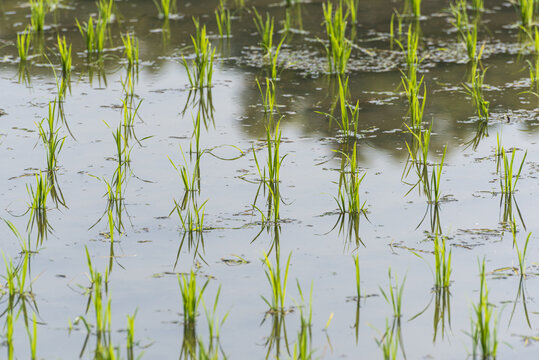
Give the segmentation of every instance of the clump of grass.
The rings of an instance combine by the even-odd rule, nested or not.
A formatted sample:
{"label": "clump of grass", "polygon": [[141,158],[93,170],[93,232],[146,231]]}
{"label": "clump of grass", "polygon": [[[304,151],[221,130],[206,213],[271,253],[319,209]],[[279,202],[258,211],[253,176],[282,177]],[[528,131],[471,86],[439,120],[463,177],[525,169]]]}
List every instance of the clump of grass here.
{"label": "clump of grass", "polygon": [[346,38],[346,31],[348,14],[343,14],[342,2],[338,5],[334,12],[333,3],[330,2],[323,4],[324,19],[328,43],[325,47],[328,63],[328,70],[330,73],[343,74],[346,72],[347,64],[350,57],[352,48],[351,41]]}
{"label": "clump of grass", "polygon": [[186,70],[191,88],[194,89],[201,89],[205,87],[212,87],[213,66],[215,51],[206,33],[206,28],[205,24],[201,29],[199,26],[199,22],[193,18],[196,29],[196,35],[191,37],[195,53],[195,56],[190,67],[185,57],[182,56],[182,63]]}
{"label": "clump of grass", "polygon": [[31,11],[31,24],[34,31],[38,32],[42,32],[44,28],[45,18],[47,11],[47,6],[45,0],[29,0]]}
{"label": "clump of grass", "polygon": [[32,34],[29,28],[27,26],[24,31],[22,33],[18,33],[17,36],[17,46],[19,58],[20,63],[24,63],[26,62],[28,58],[30,45],[32,40]]}
{"label": "clump of grass", "polygon": [[139,44],[138,40],[134,35],[130,34],[126,34],[125,36],[122,36],[122,40],[124,47],[124,55],[128,62],[128,68],[132,68],[139,65]]}
{"label": "clump of grass", "polygon": [[219,5],[215,11],[216,21],[220,37],[222,38],[225,37],[229,38],[231,35],[231,16],[230,9],[226,8],[226,0],[219,0]]}
{"label": "clump of grass", "polygon": [[289,254],[284,270],[284,274],[280,262],[280,255],[278,250],[276,253],[276,262],[273,266],[264,252],[264,262],[266,266],[266,277],[271,287],[271,296],[269,300],[262,296],[262,298],[269,308],[270,313],[285,313],[285,302],[289,268],[292,253]]}
{"label": "clump of grass", "polygon": [[486,281],[485,272],[485,261],[479,264],[480,270],[480,284],[479,299],[478,303],[473,305],[473,312],[471,320],[472,354],[472,358],[478,356],[483,359],[496,359],[498,343],[497,334],[498,316],[488,298],[489,294]]}
{"label": "clump of grass", "polygon": [[72,57],[71,53],[72,45],[67,46],[67,43],[64,35],[61,39],[58,34],[57,41],[57,45],[60,56],[62,72],[62,76],[66,79],[70,77],[71,71]]}
{"label": "clump of grass", "polygon": [[174,0],[154,0],[154,2],[157,8],[160,17],[167,19],[168,19],[171,14],[171,12],[175,11],[176,7],[176,1]]}
{"label": "clump of grass", "polygon": [[512,149],[510,161],[507,155],[507,151],[502,147],[501,152],[503,167],[503,173],[500,177],[500,189],[502,193],[508,195],[513,194],[516,190],[516,186],[520,177],[523,166],[527,155],[527,150],[525,153],[518,169],[515,174],[515,159],[516,149]]}
{"label": "clump of grass", "polygon": [[446,248],[446,242],[447,238],[436,233],[434,239],[435,270],[435,287],[438,289],[444,288],[448,288],[450,284],[451,268],[451,250],[447,251]]}
{"label": "clump of grass", "polygon": [[199,305],[202,300],[202,296],[209,282],[209,279],[203,284],[202,288],[198,288],[196,278],[196,276],[192,270],[188,276],[183,274],[178,276],[178,281],[182,298],[184,326],[194,327],[198,313],[198,309]]}

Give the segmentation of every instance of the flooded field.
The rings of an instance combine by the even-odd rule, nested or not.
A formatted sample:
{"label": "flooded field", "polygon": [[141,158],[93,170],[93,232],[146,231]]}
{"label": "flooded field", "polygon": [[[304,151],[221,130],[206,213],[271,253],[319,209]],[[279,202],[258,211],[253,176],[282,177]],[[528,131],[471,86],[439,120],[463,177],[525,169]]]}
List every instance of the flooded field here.
{"label": "flooded field", "polygon": [[539,42],[534,1],[478,1],[294,1],[242,0],[160,1],[0,1],[0,211],[3,260],[0,305],[2,359],[220,359],[342,359],[535,359],[538,350],[539,198]]}

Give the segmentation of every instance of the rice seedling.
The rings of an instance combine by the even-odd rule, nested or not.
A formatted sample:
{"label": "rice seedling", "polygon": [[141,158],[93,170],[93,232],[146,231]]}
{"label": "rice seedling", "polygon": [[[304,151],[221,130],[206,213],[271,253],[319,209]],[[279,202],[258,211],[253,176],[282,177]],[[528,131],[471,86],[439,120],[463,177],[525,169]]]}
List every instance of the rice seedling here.
{"label": "rice seedling", "polygon": [[[402,32],[403,19],[404,19],[402,15],[400,14],[395,10],[391,17],[390,24],[390,49],[393,50],[394,44],[395,42],[400,43],[402,37],[403,31]],[[397,29],[395,32],[395,17],[397,20]],[[396,36],[395,34],[396,31]]]}
{"label": "rice seedling", "polygon": [[274,18],[267,12],[265,20],[258,12],[254,7],[253,12],[254,14],[253,21],[260,36],[260,45],[263,51],[265,56],[271,53],[273,45],[274,22]]}
{"label": "rice seedling", "polygon": [[14,323],[17,319],[17,315],[14,321],[13,316],[14,316],[13,311],[14,310],[9,310],[7,311],[6,320],[6,338],[8,354],[8,359],[11,360],[14,358]]}
{"label": "rice seedling", "polygon": [[262,296],[263,301],[269,306],[269,313],[286,313],[285,306],[286,292],[290,262],[292,253],[290,253],[284,269],[284,274],[280,262],[280,255],[278,250],[276,253],[276,262],[273,266],[264,252],[264,262],[266,266],[265,275],[271,287],[271,296],[269,300]]}
{"label": "rice seedling", "polygon": [[30,330],[30,328],[27,324],[26,329],[28,334],[30,345],[30,359],[32,360],[36,360],[37,358],[37,326],[36,315],[37,314],[33,313],[32,318],[32,330]]}
{"label": "rice seedling", "polygon": [[47,6],[45,0],[29,0],[30,7],[31,11],[31,24],[34,31],[38,32],[42,32],[44,28],[45,18],[47,11]]}
{"label": "rice seedling", "polygon": [[17,46],[19,58],[20,63],[24,63],[26,62],[28,58],[30,45],[32,40],[32,34],[30,30],[30,28],[26,27],[24,31],[22,33],[18,33],[17,36]]}
{"label": "rice seedling", "polygon": [[95,23],[93,19],[90,15],[88,22],[82,24],[76,19],[77,26],[82,36],[85,40],[88,58],[91,58],[93,54],[101,55],[103,53],[107,32],[107,23],[99,18]]}
{"label": "rice seedling", "polygon": [[405,12],[410,14],[418,19],[421,15],[421,0],[406,0],[405,3]]}
{"label": "rice seedling", "polygon": [[412,187],[408,193],[412,191],[414,187],[418,187],[421,193],[421,185],[428,186],[429,182],[428,160],[430,145],[430,141],[433,123],[432,122],[428,129],[424,130],[419,129],[414,130],[405,124],[409,133],[413,136],[410,144],[406,141],[405,143],[408,150],[409,158],[403,173],[403,179],[408,175],[412,168],[415,170],[418,180]]}
{"label": "rice seedling", "polygon": [[488,298],[489,294],[486,281],[485,272],[485,261],[479,264],[480,270],[480,284],[479,299],[478,303],[473,305],[473,312],[471,320],[472,354],[473,358],[479,357],[483,359],[496,359],[498,343],[497,335],[498,315],[493,309],[493,305],[490,303]]}
{"label": "rice seedling", "polygon": [[275,49],[272,49],[268,55],[269,59],[270,71],[269,71],[271,79],[273,80],[277,80],[278,78],[279,66],[278,57],[282,46],[285,40],[283,37]]}
{"label": "rice seedling", "polygon": [[444,147],[441,160],[439,164],[434,165],[432,170],[431,175],[430,185],[426,187],[430,190],[427,194],[428,199],[431,204],[438,205],[440,201],[441,194],[440,189],[440,181],[445,159],[446,151],[447,147]]}
{"label": "rice seedling", "polygon": [[456,2],[450,5],[450,10],[454,18],[452,23],[459,35],[461,42],[465,45],[469,61],[476,62],[480,61],[480,54],[477,53],[478,23],[478,19],[472,23],[470,22],[467,11],[467,7],[468,5],[466,0],[456,0]]}
{"label": "rice seedling", "polygon": [[113,14],[114,6],[114,0],[98,0],[97,4],[99,20],[105,22],[105,23],[109,23],[113,22],[114,18]]}
{"label": "rice seedling", "polygon": [[335,199],[339,208],[339,212],[342,214],[346,213],[356,215],[366,215],[366,201],[361,202],[359,188],[366,174],[360,175],[360,174],[357,164],[357,145],[354,145],[352,155],[350,156],[344,153],[340,153],[344,156],[343,161],[345,161],[345,171],[341,171],[339,181],[338,195]]}
{"label": "rice seedling", "polygon": [[196,192],[200,193],[200,157],[197,157],[194,166],[191,172],[188,167],[188,163],[180,145],[180,151],[182,154],[184,165],[175,164],[169,157],[169,160],[174,168],[179,174],[183,184],[184,188],[184,195],[182,201],[178,204],[180,204],[180,208],[185,208],[189,199],[189,194],[194,195],[195,191]]}
{"label": "rice seedling", "polygon": [[357,24],[357,16],[359,5],[359,0],[344,0],[347,9],[346,13],[350,15],[350,19],[352,24]]}
{"label": "rice seedling", "polygon": [[[404,53],[405,50],[405,55],[407,66],[407,74],[401,71],[402,75],[401,79],[408,101],[409,107],[410,127],[416,133],[421,131],[424,109],[426,102],[426,87],[423,83],[423,76],[419,80],[417,74],[419,65],[422,60],[418,57],[419,39],[418,32],[413,30],[411,26],[409,26],[407,34],[407,41],[406,50],[404,49],[404,45],[399,41],[396,42]],[[421,95],[421,88],[423,85],[423,95]]]}
{"label": "rice seedling", "polygon": [[[53,102],[49,102],[48,109],[48,117],[43,119],[40,123],[37,124],[41,140],[46,150],[47,166],[47,172],[50,174],[54,173],[57,169],[57,159],[65,141],[65,137],[59,138],[59,128],[55,129],[56,113],[57,100]],[[44,126],[45,122],[47,126],[46,130]]]}
{"label": "rice seedling", "polygon": [[326,32],[328,40],[328,44],[324,45],[326,51],[328,63],[328,69],[329,73],[344,74],[346,71],[347,64],[351,54],[352,46],[350,40],[346,38],[346,31],[348,14],[344,15],[341,2],[335,10],[333,10],[333,3],[329,2],[322,5],[324,15]]}
{"label": "rice seedling", "polygon": [[209,282],[207,279],[200,289],[197,285],[196,277],[195,273],[191,269],[189,276],[183,274],[178,276],[178,283],[179,283],[183,307],[183,314],[184,326],[194,327],[198,313],[198,308],[205,290]]}
{"label": "rice seedling", "polygon": [[486,69],[482,70],[477,68],[476,64],[472,65],[471,78],[471,84],[464,83],[463,87],[465,91],[472,99],[475,105],[477,115],[482,122],[488,123],[489,117],[489,107],[490,103],[484,98],[483,94],[484,80]]}
{"label": "rice seedling", "polygon": [[434,239],[435,270],[435,286],[437,289],[444,288],[448,288],[450,284],[451,271],[451,250],[447,251],[446,248],[446,243],[447,237],[439,235],[436,232]]}
{"label": "rice seedling", "polygon": [[189,202],[185,208],[182,208],[180,203],[174,201],[175,205],[174,209],[178,215],[180,219],[183,231],[188,234],[197,233],[201,233],[204,229],[205,206],[208,200],[204,201],[201,205],[198,205],[197,201],[193,199],[193,200]]}
{"label": "rice seedling", "polygon": [[258,79],[256,81],[259,91],[261,95],[263,108],[265,114],[271,116],[277,108],[276,109],[275,83],[270,79],[266,77],[266,85],[265,90],[263,93],[260,83]]}
{"label": "rice seedling", "polygon": [[134,343],[135,322],[136,312],[132,315],[127,315],[127,337],[126,346],[127,360],[133,360],[138,359],[138,357],[136,358],[134,354],[134,347],[135,341]]}
{"label": "rice seedling", "polygon": [[216,21],[220,37],[223,38],[223,37],[230,38],[231,36],[231,16],[230,9],[226,8],[225,0],[219,0],[219,5],[215,11]]}
{"label": "rice seedling", "polygon": [[126,34],[126,37],[122,36],[122,40],[124,47],[124,55],[128,62],[128,68],[132,68],[139,65],[139,44],[138,40],[135,36],[130,34]]}
{"label": "rice seedling", "polygon": [[154,0],[154,4],[156,5],[159,15],[161,18],[168,19],[171,14],[171,12],[174,12],[176,8],[176,1],[174,0]]}
{"label": "rice seedling", "polygon": [[197,19],[193,19],[196,29],[197,27],[196,35],[191,37],[195,53],[195,57],[192,62],[190,67],[186,59],[182,55],[182,63],[186,70],[191,89],[201,89],[205,87],[212,87],[213,66],[215,53],[215,49],[212,46],[206,34],[206,28],[204,25],[200,30]]}
{"label": "rice seedling", "polygon": [[71,73],[71,65],[72,61],[71,50],[72,48],[71,43],[68,48],[65,38],[65,36],[61,39],[58,34],[57,39],[57,45],[60,56],[62,72],[62,76],[65,78],[69,78]]}
{"label": "rice seedling", "polygon": [[392,281],[392,277],[391,268],[388,269],[389,288],[387,294],[381,287],[379,288],[386,302],[392,306],[394,318],[396,319],[400,319],[402,315],[402,294],[406,277],[401,284],[399,284],[397,275],[394,276],[394,285]]}
{"label": "rice seedling", "polygon": [[516,237],[516,222],[513,220],[512,224],[511,229],[513,240],[513,246],[516,250],[518,258],[519,266],[519,272],[521,276],[526,277],[526,264],[525,262],[528,245],[532,233],[529,233],[525,241],[523,250],[521,251],[518,245],[518,243]]}
{"label": "rice seedling", "polygon": [[472,0],[471,3],[472,10],[473,9],[477,11],[484,11],[484,0]]}
{"label": "rice seedling", "polygon": [[520,20],[521,25],[526,28],[530,28],[534,23],[534,11],[536,6],[534,0],[519,0],[518,3],[519,10]]}
{"label": "rice seedling", "polygon": [[513,148],[511,155],[511,159],[507,156],[507,152],[502,146],[501,150],[503,167],[503,173],[500,177],[500,189],[502,194],[508,194],[506,195],[514,194],[516,190],[516,186],[520,177],[523,166],[527,155],[527,150],[525,153],[519,166],[518,171],[515,172],[515,159],[516,149]]}

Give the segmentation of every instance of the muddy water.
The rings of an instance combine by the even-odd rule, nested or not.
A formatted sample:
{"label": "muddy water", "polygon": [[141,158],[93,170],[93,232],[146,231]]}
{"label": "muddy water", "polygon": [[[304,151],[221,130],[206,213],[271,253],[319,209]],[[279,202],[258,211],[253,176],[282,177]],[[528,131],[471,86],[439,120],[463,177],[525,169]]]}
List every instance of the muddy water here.
{"label": "muddy water", "polygon": [[[17,60],[16,36],[30,21],[28,3],[0,1],[0,108],[5,114],[0,117],[0,187],[1,217],[14,223],[25,239],[28,231],[32,247],[29,266],[38,322],[37,351],[39,358],[91,358],[96,336],[92,333],[85,348],[86,330],[82,323],[69,327],[79,315],[95,325],[92,308],[86,314],[88,279],[85,246],[91,255],[94,267],[101,272],[111,266],[108,289],[112,302],[112,341],[125,359],[126,316],[135,313],[135,353],[150,359],[179,358],[184,341],[182,302],[176,274],[197,270],[200,283],[210,278],[204,300],[209,308],[220,285],[219,317],[229,314],[219,333],[222,350],[230,359],[290,358],[300,325],[298,281],[306,294],[312,283],[313,300],[312,343],[315,358],[382,358],[379,341],[394,313],[380,292],[388,290],[388,269],[404,284],[399,357],[461,359],[471,353],[470,320],[480,287],[478,261],[485,258],[490,301],[499,315],[499,358],[535,358],[536,343],[524,340],[537,334],[537,205],[537,97],[529,93],[527,62],[530,50],[519,43],[518,16],[511,4],[499,1],[487,2],[479,37],[484,44],[485,94],[492,112],[487,134],[475,148],[469,144],[476,134],[475,108],[461,87],[469,69],[464,49],[458,46],[445,0],[423,3],[421,72],[428,90],[424,121],[432,124],[431,162],[438,163],[444,146],[448,149],[441,185],[440,224],[452,254],[450,305],[443,334],[439,323],[435,341],[434,261],[430,210],[426,197],[413,190],[402,178],[408,156],[405,141],[411,141],[403,126],[408,108],[400,83],[403,55],[389,48],[389,24],[393,9],[402,10],[401,2],[361,2],[356,44],[370,53],[354,49],[349,68],[350,97],[360,104],[358,163],[365,176],[359,192],[369,211],[359,224],[360,242],[345,229],[339,232],[337,196],[342,146],[336,124],[319,113],[329,112],[338,95],[336,78],[325,75],[325,54],[318,39],[324,39],[321,2],[302,3],[290,10],[303,26],[283,47],[282,61],[286,66],[276,84],[282,131],[281,220],[278,226],[261,227],[260,214],[252,207],[259,185],[252,147],[263,162],[265,131],[261,97],[255,79],[265,79],[255,26],[248,10],[234,12],[231,39],[219,41],[213,13],[217,1],[181,2],[178,14],[166,24],[151,1],[116,2],[117,13],[101,67],[86,65],[85,45],[75,23],[97,12],[94,1],[64,2],[46,17],[46,30],[31,53],[41,46],[47,56],[34,55],[21,73]],[[183,238],[180,220],[171,210],[184,193],[181,180],[168,159],[180,164],[188,153],[197,107],[189,96],[187,77],[180,58],[191,53],[189,35],[194,32],[192,15],[207,25],[217,50],[212,98],[213,116],[201,133],[201,202],[206,200],[203,239],[190,245]],[[57,206],[49,198],[47,213],[52,232],[38,245],[36,228],[27,231],[29,186],[35,187],[34,175],[45,168],[45,155],[36,124],[47,115],[47,104],[58,96],[52,66],[59,71],[55,34],[60,33],[74,46],[71,88],[63,102],[65,122],[61,123],[60,136],[67,137],[58,159],[57,181],[67,206]],[[119,34],[134,30],[139,39],[141,64],[135,89],[137,103],[142,100],[134,127],[141,144],[134,142],[122,209],[124,228],[111,246],[106,216],[99,221],[107,207],[106,185],[114,175],[116,150],[112,132],[122,120],[123,79],[127,76]],[[506,148],[515,148],[518,160],[528,151],[514,199],[519,210],[517,239],[522,249],[527,234],[532,232],[527,255],[526,301],[531,327],[527,324],[522,298],[517,298],[520,277],[510,268],[519,266],[510,231],[503,222],[503,208],[496,170],[496,133]],[[261,297],[271,296],[261,259],[266,252],[274,263],[278,241],[282,263],[292,253],[286,302],[289,311],[285,316],[278,349],[271,335],[275,321]],[[15,358],[29,358],[28,337],[21,314],[14,330]],[[21,246],[7,226],[1,225],[2,253],[19,262]],[[287,8],[280,2],[256,1],[247,4],[275,16],[278,29]],[[355,298],[354,254],[359,254],[362,296],[358,313]],[[198,336],[209,343],[203,309],[197,323]],[[237,255],[249,262],[234,264]],[[1,306],[9,306],[5,295]]]}

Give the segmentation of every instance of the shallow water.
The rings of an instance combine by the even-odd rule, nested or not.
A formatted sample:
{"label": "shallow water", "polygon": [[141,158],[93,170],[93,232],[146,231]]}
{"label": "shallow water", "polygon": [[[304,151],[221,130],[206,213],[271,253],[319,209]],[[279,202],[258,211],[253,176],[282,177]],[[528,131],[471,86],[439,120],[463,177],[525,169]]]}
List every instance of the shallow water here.
{"label": "shallow water", "polygon": [[[63,101],[65,120],[59,133],[67,138],[59,155],[58,184],[68,205],[56,207],[49,198],[48,220],[53,230],[30,257],[32,288],[38,311],[37,357],[71,359],[80,355],[88,331],[81,323],[69,330],[76,317],[85,315],[89,282],[85,250],[87,246],[95,268],[103,273],[112,256],[106,216],[96,224],[107,207],[105,182],[114,175],[116,150],[112,132],[122,120],[123,80],[126,73],[120,34],[133,29],[139,39],[141,64],[135,86],[136,101],[142,101],[134,128],[140,144],[133,142],[123,213],[124,230],[115,236],[113,260],[108,287],[112,303],[112,341],[125,359],[126,316],[135,313],[135,353],[149,359],[180,357],[183,335],[182,302],[176,274],[197,270],[200,282],[211,279],[203,299],[209,308],[220,285],[219,316],[228,315],[219,335],[223,352],[229,359],[290,358],[300,326],[298,280],[304,293],[313,292],[312,346],[316,358],[382,358],[377,342],[394,313],[380,291],[388,289],[388,268],[403,283],[402,345],[407,358],[465,359],[471,352],[470,319],[480,286],[478,261],[485,258],[490,301],[499,314],[499,358],[535,358],[537,344],[524,338],[537,336],[537,236],[538,102],[529,90],[527,62],[531,50],[518,43],[517,12],[508,2],[489,1],[479,36],[485,43],[485,95],[492,111],[487,134],[475,149],[467,144],[475,135],[477,119],[472,101],[461,89],[468,73],[465,50],[457,43],[445,0],[423,3],[421,25],[425,58],[421,68],[428,91],[424,122],[433,124],[430,161],[437,163],[445,145],[447,154],[441,185],[440,224],[452,253],[450,320],[434,339],[434,257],[428,200],[401,180],[408,156],[404,123],[408,107],[399,79],[405,66],[403,55],[389,46],[389,24],[393,8],[402,9],[402,3],[386,1],[360,3],[357,44],[373,55],[354,49],[349,70],[350,95],[360,106],[358,164],[365,176],[359,190],[369,212],[359,223],[362,245],[335,226],[338,218],[337,196],[342,145],[336,124],[317,112],[327,113],[338,96],[337,78],[325,75],[325,53],[318,39],[325,39],[321,1],[302,3],[294,10],[301,15],[304,33],[297,33],[283,48],[284,68],[276,85],[282,132],[281,220],[278,226],[261,227],[261,216],[252,206],[259,184],[252,148],[264,162],[265,129],[262,102],[256,80],[264,81],[265,72],[252,15],[247,10],[235,12],[230,40],[219,41],[213,14],[216,0],[178,4],[180,16],[170,20],[168,38],[152,1],[116,2],[118,13],[101,72],[86,65],[85,45],[75,23],[97,12],[93,1],[72,2],[47,15],[43,46],[48,58],[36,56],[27,63],[28,82],[20,81],[15,37],[30,21],[28,4],[5,0],[0,3],[0,107],[6,114],[0,117],[1,217],[14,223],[26,240],[30,184],[35,187],[35,173],[45,169],[45,155],[36,124],[47,115],[47,104],[57,97],[55,77],[48,60],[59,71],[55,34],[60,33],[74,46],[71,88]],[[191,54],[189,35],[195,30],[190,17],[197,16],[207,25],[217,50],[211,99],[214,108],[212,121],[202,128],[201,189],[198,199],[206,202],[203,241],[196,250],[182,243],[181,221],[171,210],[183,195],[183,183],[168,159],[182,164],[181,147],[187,160],[196,109],[180,56]],[[507,267],[518,267],[518,257],[503,212],[495,157],[497,132],[506,148],[515,148],[518,162],[528,150],[515,198],[523,220],[517,218],[519,247],[531,231],[527,255],[526,301],[532,328],[528,327],[521,298],[510,318],[521,278]],[[282,263],[292,253],[286,304],[293,310],[284,316],[287,336],[282,333],[280,353],[268,343],[274,320],[262,298],[270,295],[262,261],[265,251],[275,263],[277,237]],[[29,358],[28,341],[22,314],[15,326],[15,358]],[[4,256],[20,260],[20,245],[7,226],[0,226]],[[247,4],[275,16],[277,29],[287,8],[281,2],[253,1]],[[352,255],[359,254],[362,296],[356,337],[355,269]],[[209,342],[203,309],[197,323],[198,336]],[[82,357],[91,359],[95,338],[91,336]],[[238,265],[225,261],[238,255],[250,262]],[[36,228],[29,232],[33,250],[37,246]],[[86,315],[90,323],[96,323],[91,308]]]}

